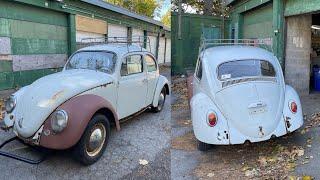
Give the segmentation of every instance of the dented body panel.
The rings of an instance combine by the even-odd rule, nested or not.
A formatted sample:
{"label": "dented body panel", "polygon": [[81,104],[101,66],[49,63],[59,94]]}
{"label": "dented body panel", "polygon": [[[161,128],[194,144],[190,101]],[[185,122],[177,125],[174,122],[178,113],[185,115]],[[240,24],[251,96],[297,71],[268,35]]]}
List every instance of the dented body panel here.
{"label": "dented body panel", "polygon": [[[243,144],[245,141],[256,142],[267,140],[273,137],[279,137],[295,130],[302,126],[303,121],[301,105],[299,97],[294,89],[285,85],[281,67],[274,55],[262,49],[253,47],[231,46],[220,46],[206,49],[198,62],[195,74],[193,78],[193,96],[190,103],[194,132],[197,139],[204,143],[213,144]],[[265,68],[266,64],[270,66],[268,70],[272,69],[272,75],[264,76],[256,76],[246,77],[247,72],[234,74],[221,74],[218,69],[222,64],[230,62],[241,62],[247,67],[255,67],[252,65]],[[217,116],[217,122],[214,127],[210,127],[207,122],[209,112],[214,112]],[[290,110],[289,102],[295,102],[299,110],[294,113]],[[197,72],[201,65],[202,75]],[[228,69],[224,72],[235,72]],[[250,64],[245,60],[253,60]],[[256,62],[262,63],[257,66]],[[251,71],[249,68],[244,71]],[[257,61],[255,60],[261,60],[265,62]],[[237,66],[238,69],[243,68]],[[240,74],[244,74],[242,78]]]}

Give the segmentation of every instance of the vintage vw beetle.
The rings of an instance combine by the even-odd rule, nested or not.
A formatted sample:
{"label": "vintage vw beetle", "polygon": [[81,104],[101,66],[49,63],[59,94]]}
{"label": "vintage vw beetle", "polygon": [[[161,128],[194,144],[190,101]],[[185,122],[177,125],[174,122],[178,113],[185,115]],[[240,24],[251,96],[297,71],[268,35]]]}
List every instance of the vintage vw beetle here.
{"label": "vintage vw beetle", "polygon": [[212,145],[218,145],[241,144],[247,141],[252,142],[257,142],[267,140],[273,137],[278,137],[294,131],[303,125],[303,120],[302,109],[299,97],[296,91],[290,86],[285,84],[282,70],[277,58],[270,52],[262,48],[242,45],[223,45],[203,48],[200,52],[192,82],[193,86],[193,96],[190,102],[192,121],[194,133],[198,141],[198,149],[203,151],[208,149]]}
{"label": "vintage vw beetle", "polygon": [[30,85],[22,88],[11,96],[6,102],[6,112],[2,129],[8,130],[12,128],[14,133],[21,139],[26,142],[33,145],[58,150],[67,149],[72,147],[76,159],[86,165],[96,162],[102,155],[108,142],[110,131],[110,124],[115,123],[117,130],[120,130],[120,122],[135,114],[149,108],[156,112],[162,111],[166,96],[169,92],[168,80],[163,76],[159,74],[158,65],[154,56],[146,50],[136,45],[106,44],[86,47],[75,52],[69,59],[61,72],[46,76],[39,79]]}

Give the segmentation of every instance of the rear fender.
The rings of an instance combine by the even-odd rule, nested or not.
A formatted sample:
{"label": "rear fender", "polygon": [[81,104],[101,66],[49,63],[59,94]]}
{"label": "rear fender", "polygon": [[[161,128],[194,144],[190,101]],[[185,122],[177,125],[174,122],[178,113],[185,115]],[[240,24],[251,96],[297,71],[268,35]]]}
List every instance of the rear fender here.
{"label": "rear fender", "polygon": [[99,96],[90,94],[83,95],[77,96],[60,105],[57,109],[62,109],[66,111],[68,115],[68,123],[66,128],[61,132],[57,134],[54,133],[51,128],[51,122],[50,115],[44,123],[44,127],[40,139],[40,146],[52,149],[66,149],[71,147],[75,145],[80,139],[88,123],[97,111],[101,109],[108,109],[113,115],[113,119],[115,122],[117,129],[120,130],[120,124],[119,126],[118,116],[115,110],[112,106],[110,102]]}
{"label": "rear fender", "polygon": [[[229,139],[230,139],[229,135],[229,131],[227,121],[226,119],[217,107],[213,102],[210,97],[209,97],[203,93],[197,93],[197,94],[193,96],[190,102],[191,111],[191,115],[193,127],[193,129],[195,136],[199,141],[210,144],[229,144]],[[217,122],[217,123],[214,127],[210,127],[207,123],[207,115],[209,111],[214,111],[218,117]]]}
{"label": "rear fender", "polygon": [[170,94],[171,90],[170,89],[169,82],[166,77],[165,77],[161,75],[160,75],[158,79],[156,88],[153,99],[152,105],[155,107],[158,105],[158,101],[161,90],[165,87],[166,87],[166,91],[167,91],[166,93],[167,95]]}
{"label": "rear fender", "polygon": [[[283,109],[284,120],[286,121],[286,125],[287,129],[288,132],[292,132],[297,129],[301,127],[303,124],[303,116],[302,107],[299,96],[295,90],[295,89],[288,85],[286,85],[285,92],[285,99]],[[292,113],[290,109],[290,102],[292,102],[292,101],[296,102],[298,108],[296,113]]]}

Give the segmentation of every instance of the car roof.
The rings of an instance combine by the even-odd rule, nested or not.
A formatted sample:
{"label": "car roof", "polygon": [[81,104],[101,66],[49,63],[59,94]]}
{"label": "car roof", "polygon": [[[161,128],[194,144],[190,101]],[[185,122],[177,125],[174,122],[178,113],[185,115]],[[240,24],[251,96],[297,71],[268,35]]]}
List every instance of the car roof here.
{"label": "car roof", "polygon": [[207,61],[209,63],[213,66],[216,66],[220,64],[225,62],[239,60],[252,59],[256,59],[265,60],[270,62],[273,64],[277,64],[276,60],[274,57],[273,53],[270,52],[264,49],[258,47],[248,46],[241,46],[235,45],[237,46],[220,46],[212,47],[205,49],[202,53],[203,57],[203,61]]}
{"label": "car roof", "polygon": [[78,52],[81,51],[110,51],[115,53],[119,56],[122,56],[130,52],[150,52],[143,48],[137,45],[118,44],[102,44],[100,45],[94,45],[83,48],[78,50]]}

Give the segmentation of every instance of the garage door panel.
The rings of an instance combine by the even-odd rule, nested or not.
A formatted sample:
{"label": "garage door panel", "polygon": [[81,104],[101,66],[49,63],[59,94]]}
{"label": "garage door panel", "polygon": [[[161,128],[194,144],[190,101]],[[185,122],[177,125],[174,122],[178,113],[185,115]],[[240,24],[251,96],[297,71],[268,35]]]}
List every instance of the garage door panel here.
{"label": "garage door panel", "polygon": [[112,24],[108,24],[108,37],[127,37],[127,27],[125,26],[118,25]]}
{"label": "garage door panel", "polygon": [[11,33],[13,38],[22,38],[29,39],[33,38],[40,39],[63,40],[67,40],[67,28],[63,26],[50,25],[46,24],[31,22],[16,20],[8,20],[10,21],[10,25]]}
{"label": "garage door panel", "polygon": [[243,38],[271,38],[273,34],[272,26],[273,24],[273,8],[271,3],[269,3],[269,4],[257,9],[248,12],[244,14],[243,19],[244,19],[243,24]]}
{"label": "garage door panel", "polygon": [[89,32],[77,31],[76,36],[76,42],[81,43],[81,42],[86,43],[84,42],[89,42],[92,40],[87,40],[85,39],[92,38],[98,38],[94,40],[96,41],[94,42],[103,42],[105,37],[105,34],[91,33]]}
{"label": "garage door panel", "polygon": [[148,42],[147,46],[147,50],[151,52],[155,55],[156,55],[156,49],[157,41],[157,37],[153,36],[148,36],[150,42],[150,46]]}
{"label": "garage door panel", "polygon": [[159,41],[159,47],[158,58],[158,62],[160,63],[164,63],[165,59],[165,38],[161,37]]}
{"label": "garage door panel", "polygon": [[47,8],[40,8],[33,6],[28,6],[28,8],[23,4],[14,2],[4,1],[0,1],[0,17],[12,19],[21,20],[32,22],[36,22],[45,24],[49,24],[63,26],[67,27],[68,26],[68,22],[66,17],[65,14],[56,11],[45,9]]}
{"label": "garage door panel", "polygon": [[171,62],[171,39],[167,39],[166,52],[166,61],[165,59],[166,63],[168,62]]}
{"label": "garage door panel", "polygon": [[44,39],[27,39],[17,38],[13,38],[11,39],[12,45],[12,54],[16,55],[35,54],[67,54],[68,50],[68,45],[67,41],[54,40]]}
{"label": "garage door panel", "polygon": [[56,54],[50,55],[46,54],[42,55],[41,54],[39,55],[22,55],[24,56],[18,55],[14,55],[12,56],[13,60],[13,71],[21,71],[38,69],[53,68],[58,68],[63,67],[66,62],[67,58],[67,55],[65,54]]}

